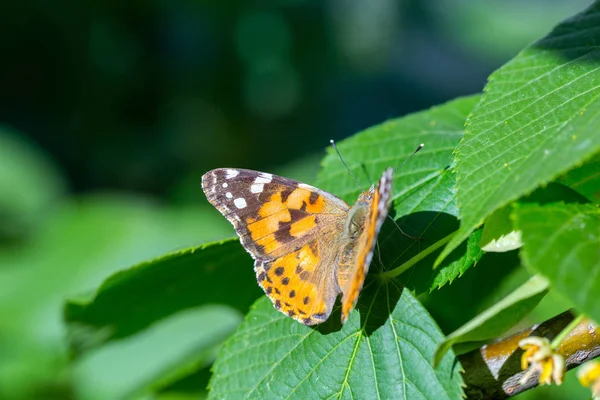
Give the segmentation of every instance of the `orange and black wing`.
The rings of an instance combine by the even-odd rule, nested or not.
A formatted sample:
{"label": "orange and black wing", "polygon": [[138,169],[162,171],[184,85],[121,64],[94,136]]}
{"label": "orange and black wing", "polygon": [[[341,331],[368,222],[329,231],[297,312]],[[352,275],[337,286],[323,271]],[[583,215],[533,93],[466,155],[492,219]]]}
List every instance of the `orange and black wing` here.
{"label": "orange and black wing", "polygon": [[363,230],[355,246],[352,268],[347,279],[339,282],[342,292],[342,323],[345,323],[357,300],[360,292],[362,288],[372,260],[378,235],[388,213],[391,202],[393,169],[390,168],[385,171],[380,179],[376,188],[372,189],[368,194],[371,199],[369,210]]}
{"label": "orange and black wing", "polygon": [[340,289],[337,283],[335,265],[338,248],[337,242],[341,225],[345,220],[349,208],[347,204],[337,197],[308,185],[275,175],[249,170],[224,168],[210,171],[202,177],[203,189],[209,201],[233,224],[242,244],[255,260],[255,270],[258,282],[278,310],[307,325],[323,322],[329,315]]}

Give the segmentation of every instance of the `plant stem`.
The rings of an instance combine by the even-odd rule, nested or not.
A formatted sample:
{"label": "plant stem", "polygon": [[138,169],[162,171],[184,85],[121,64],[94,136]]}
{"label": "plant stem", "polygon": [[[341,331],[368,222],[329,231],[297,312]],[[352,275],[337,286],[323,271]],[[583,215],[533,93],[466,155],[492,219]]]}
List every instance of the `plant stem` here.
{"label": "plant stem", "polygon": [[419,253],[403,264],[396,268],[389,271],[383,272],[380,276],[387,279],[394,278],[400,275],[405,272],[417,263],[450,241],[454,234],[454,232],[439,240]]}
{"label": "plant stem", "polygon": [[580,314],[567,325],[551,342],[551,348],[555,351],[560,345],[576,326],[580,324],[585,317],[585,314]]}

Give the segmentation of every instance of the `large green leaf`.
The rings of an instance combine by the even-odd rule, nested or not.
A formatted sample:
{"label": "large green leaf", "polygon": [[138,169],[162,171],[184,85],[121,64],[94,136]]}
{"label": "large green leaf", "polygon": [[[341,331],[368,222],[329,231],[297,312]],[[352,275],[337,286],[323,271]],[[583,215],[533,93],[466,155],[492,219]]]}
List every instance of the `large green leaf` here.
{"label": "large green leaf", "polygon": [[456,151],[457,194],[461,223],[460,230],[440,256],[440,260],[465,239],[492,212],[576,166],[600,151],[600,136],[597,128],[600,124],[600,32],[597,28],[600,23],[600,3],[596,2],[585,12],[560,24],[548,36],[527,48],[507,64],[491,75],[483,97],[468,119],[464,138]]}
{"label": "large green leaf", "polygon": [[522,231],[524,245],[521,255],[523,263],[529,268],[547,277],[553,288],[560,292],[570,300],[578,309],[597,321],[600,321],[600,303],[597,298],[600,291],[600,209],[592,205],[568,204],[557,203],[545,205],[517,205],[514,212],[516,227]]}
{"label": "large green leaf", "polygon": [[[35,234],[14,246],[0,247],[0,355],[0,398],[11,398],[65,378],[60,368],[65,362],[65,329],[62,318],[62,310],[65,299],[76,294],[89,291],[99,285],[106,276],[130,265],[197,242],[204,237],[221,233],[220,219],[213,222],[206,211],[196,207],[167,209],[145,198],[106,193],[62,202],[52,208],[52,212],[37,221]],[[129,298],[127,302],[134,305],[135,299]],[[203,226],[201,221],[211,226]]]}
{"label": "large green leaf", "polygon": [[234,239],[194,247],[166,255],[119,272],[108,278],[91,298],[73,299],[65,305],[65,319],[68,323],[71,347],[79,356],[73,367],[78,389],[85,399],[122,398],[138,393],[147,393],[155,391],[203,368],[214,359],[218,347],[241,321],[241,316],[260,294],[254,275],[251,260],[238,241]]}
{"label": "large green leaf", "polygon": [[[22,334],[26,331],[38,340],[47,342],[62,340],[64,334],[61,324],[61,309],[65,298],[94,288],[108,275],[128,266],[190,244],[210,230],[197,221],[212,222],[206,212],[180,209],[173,211],[166,210],[143,198],[129,196],[104,194],[63,203],[38,227],[38,232],[29,243],[0,251],[0,305],[0,321],[11,321],[10,328],[20,330]],[[212,232],[219,232],[219,221],[215,221]],[[12,335],[0,335],[4,339]],[[49,347],[57,348],[53,342]],[[5,327],[0,323],[0,331]]]}
{"label": "large green leaf", "polygon": [[[453,232],[457,227],[457,211],[454,189],[454,175],[450,170],[453,150],[462,137],[465,118],[478,100],[478,95],[455,100],[440,106],[389,121],[366,130],[337,144],[343,157],[365,189],[379,178],[385,168],[399,166],[422,142],[426,146],[396,172],[394,178],[392,216],[405,234],[401,233],[394,224],[386,223],[379,236],[382,265],[389,270],[400,265]],[[330,148],[323,162],[323,167],[318,176],[315,185],[340,197],[352,204],[361,192],[335,152]],[[450,281],[463,273],[471,264],[463,261],[461,267],[448,270],[443,268],[460,259],[466,248],[459,251],[445,262],[434,274],[444,274],[440,281]],[[418,267],[431,269],[432,258],[419,262]]]}
{"label": "large green leaf", "polygon": [[116,273],[104,282],[92,299],[70,300],[65,307],[65,319],[70,324],[73,342],[76,348],[89,346],[113,338],[128,336],[145,328],[155,322],[181,310],[206,304],[225,304],[245,313],[250,305],[260,294],[253,271],[251,259],[245,252],[236,239],[194,247],[164,256]]}
{"label": "large green leaf", "polygon": [[276,311],[266,298],[258,301],[242,325],[223,347],[213,368],[214,374],[210,384],[212,399],[240,399],[244,398],[279,399],[336,398],[353,399],[385,398],[404,399],[461,399],[462,392],[459,368],[452,355],[447,355],[435,370],[431,365],[434,350],[442,339],[442,334],[427,312],[407,290],[401,290],[393,280],[375,282],[365,288],[359,300],[358,312],[352,313],[346,324],[340,329],[337,314],[334,321],[316,329],[304,326]]}
{"label": "large green leaf", "polygon": [[79,398],[87,400],[116,399],[134,398],[133,396],[152,392],[212,362],[221,343],[242,321],[242,314],[230,307],[219,305],[207,305],[182,311],[157,323],[145,330],[121,340],[114,341],[86,354],[75,362],[72,369]]}

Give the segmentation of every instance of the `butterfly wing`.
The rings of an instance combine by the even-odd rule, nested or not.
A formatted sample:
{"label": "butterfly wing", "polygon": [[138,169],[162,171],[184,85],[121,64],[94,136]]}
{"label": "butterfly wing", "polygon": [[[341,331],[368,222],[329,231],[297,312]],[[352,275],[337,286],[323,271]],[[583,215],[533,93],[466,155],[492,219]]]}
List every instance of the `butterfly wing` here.
{"label": "butterfly wing", "polygon": [[363,230],[354,246],[353,256],[353,260],[350,265],[350,272],[339,275],[339,284],[343,293],[342,298],[342,323],[345,323],[357,300],[360,292],[362,288],[372,260],[378,234],[387,216],[391,201],[391,188],[393,169],[390,168],[385,171],[379,181],[377,186],[374,190],[364,193],[361,197],[365,196],[370,200],[369,208],[364,225]]}
{"label": "butterfly wing", "polygon": [[326,320],[340,291],[336,276],[335,264],[337,254],[339,233],[343,226],[349,207],[344,201],[330,194],[308,185],[279,176],[243,169],[215,169],[205,174],[202,179],[203,189],[209,201],[234,225],[242,244],[255,260],[255,271],[260,285],[278,310],[307,325],[312,325]]}

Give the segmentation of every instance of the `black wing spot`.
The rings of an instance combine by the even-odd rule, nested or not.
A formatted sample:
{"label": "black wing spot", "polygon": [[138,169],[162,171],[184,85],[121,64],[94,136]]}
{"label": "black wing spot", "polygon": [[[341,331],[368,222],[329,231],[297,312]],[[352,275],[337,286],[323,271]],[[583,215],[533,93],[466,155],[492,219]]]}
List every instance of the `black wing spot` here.
{"label": "black wing spot", "polygon": [[281,294],[279,290],[277,289],[279,288],[274,288],[276,294],[280,295]]}
{"label": "black wing spot", "polygon": [[293,291],[290,291],[289,296],[290,298],[294,298],[296,294],[295,290],[291,290]]}
{"label": "black wing spot", "polygon": [[293,240],[293,238],[290,233],[291,229],[291,224],[288,222],[279,222],[278,228],[275,232],[274,234],[277,241],[277,242],[282,243],[288,243]]}
{"label": "black wing spot", "polygon": [[289,309],[288,314],[290,317],[293,317],[297,314],[293,311],[295,310],[290,310]]}
{"label": "black wing spot", "polygon": [[258,276],[258,278],[257,276],[259,282],[261,282],[265,280],[266,279],[266,275],[265,272],[261,272]]}
{"label": "black wing spot", "polygon": [[[291,223],[298,221],[306,217],[306,214],[300,210],[296,209],[289,209],[288,212],[289,210],[291,221]],[[285,223],[288,224],[290,224],[290,222]]]}
{"label": "black wing spot", "polygon": [[281,190],[281,195],[282,203],[286,202],[286,201],[291,193],[296,189],[289,189],[287,188],[282,191]]}
{"label": "black wing spot", "polygon": [[268,287],[267,287],[265,291],[267,294],[271,294],[272,293],[272,289],[274,289],[270,286]]}
{"label": "black wing spot", "polygon": [[304,296],[303,302],[306,306],[310,301],[310,299],[307,295],[305,298]]}
{"label": "black wing spot", "polygon": [[284,272],[286,270],[282,267],[279,267],[275,269],[274,272],[277,276],[281,276]]}
{"label": "black wing spot", "polygon": [[275,306],[278,310],[281,309],[281,304],[280,300],[276,300],[276,302],[274,304]]}
{"label": "black wing spot", "polygon": [[282,284],[284,285],[288,285],[289,283],[289,277],[284,277],[281,281]]}
{"label": "black wing spot", "polygon": [[299,274],[303,272],[303,269],[299,266],[297,266],[295,271],[297,275],[298,274]]}
{"label": "black wing spot", "polygon": [[309,199],[310,204],[314,204],[318,199],[319,198],[319,194],[317,192],[311,191],[311,193]]}

